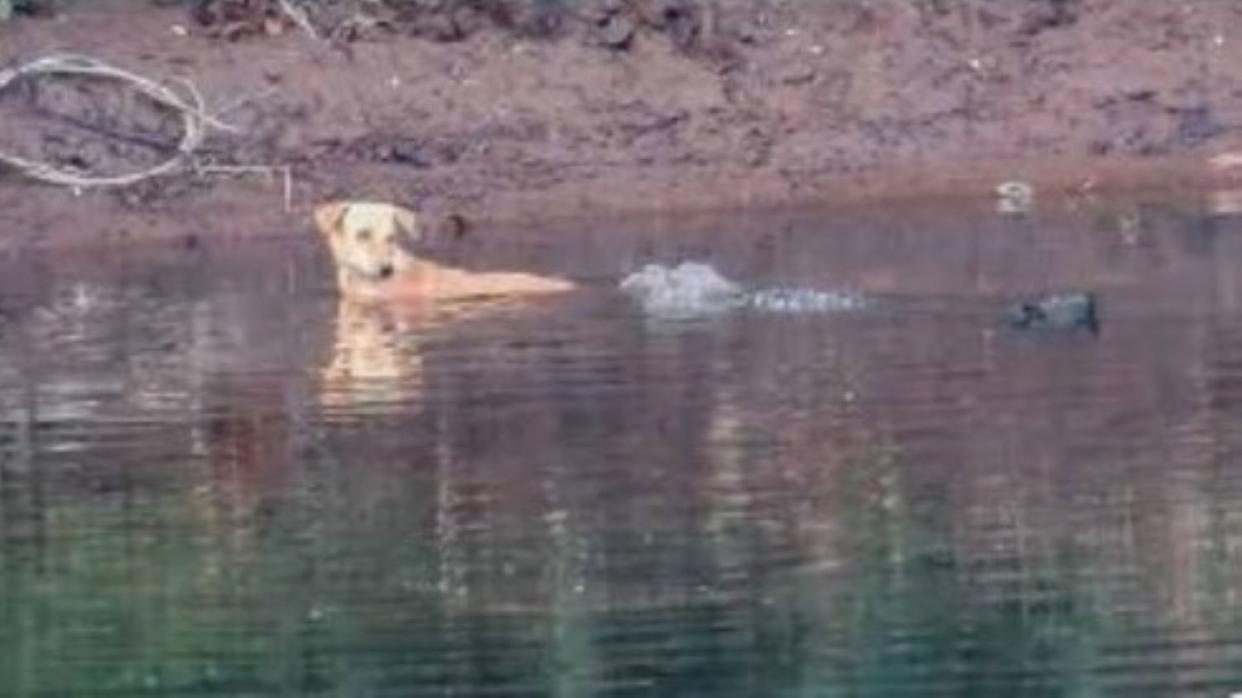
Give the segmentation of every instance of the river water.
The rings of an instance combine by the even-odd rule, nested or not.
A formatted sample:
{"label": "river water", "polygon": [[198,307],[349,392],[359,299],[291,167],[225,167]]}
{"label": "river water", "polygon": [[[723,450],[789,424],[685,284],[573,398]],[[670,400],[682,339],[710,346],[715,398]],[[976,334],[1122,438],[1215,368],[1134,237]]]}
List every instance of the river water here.
{"label": "river water", "polygon": [[[1179,203],[1133,201],[1113,207],[1006,218],[972,207],[768,213],[718,220],[581,226],[575,231],[501,231],[444,254],[471,261],[575,275],[583,291],[518,306],[358,307],[336,301],[324,256],[308,233],[253,243],[22,254],[0,262],[0,695],[9,696],[648,696],[1231,696],[1242,687],[1242,219]],[[648,317],[615,284],[643,264],[703,261],[742,286],[860,290],[869,302],[840,312]],[[1005,305],[1026,294],[1090,289],[1099,298],[1100,331],[1022,333],[1004,325]]]}

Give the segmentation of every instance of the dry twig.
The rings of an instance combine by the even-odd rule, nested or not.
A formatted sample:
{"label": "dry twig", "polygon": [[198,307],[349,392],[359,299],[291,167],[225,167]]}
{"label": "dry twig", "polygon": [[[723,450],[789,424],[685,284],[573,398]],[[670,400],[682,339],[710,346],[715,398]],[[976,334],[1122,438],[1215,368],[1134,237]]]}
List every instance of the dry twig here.
{"label": "dry twig", "polygon": [[284,14],[295,24],[305,32],[313,39],[319,40],[319,34],[303,8],[295,4],[294,0],[278,0],[279,7]]}
{"label": "dry twig", "polygon": [[[217,165],[195,159],[194,155],[203,142],[208,128],[237,133],[236,128],[207,113],[205,101],[196,86],[189,80],[181,79],[189,95],[188,100],[165,86],[150,79],[85,56],[70,54],[57,54],[38,59],[17,68],[0,71],[0,92],[19,79],[35,76],[64,75],[106,78],[128,83],[157,104],[180,114],[183,121],[183,133],[174,155],[165,161],[142,171],[116,176],[89,176],[57,168],[48,163],[6,153],[0,151],[0,162],[8,165],[31,178],[80,190],[88,188],[126,186],[172,172],[188,163],[198,175],[259,173],[268,176],[283,174],[285,210],[290,211],[292,206],[292,174],[290,166],[232,165]],[[228,106],[229,111],[240,105],[240,101]]]}
{"label": "dry twig", "polygon": [[48,163],[6,153],[0,151],[0,161],[35,179],[51,183],[78,188],[121,186],[131,184],[170,172],[182,165],[185,159],[194,153],[203,141],[208,127],[235,133],[237,129],[216,119],[207,113],[201,96],[191,83],[186,81],[190,94],[189,102],[167,87],[147,78],[88,57],[70,54],[59,54],[38,59],[17,68],[0,71],[0,92],[19,79],[47,75],[71,75],[113,79],[128,83],[159,105],[181,114],[183,122],[183,134],[176,153],[167,160],[140,172],[111,176],[89,176],[57,168]]}

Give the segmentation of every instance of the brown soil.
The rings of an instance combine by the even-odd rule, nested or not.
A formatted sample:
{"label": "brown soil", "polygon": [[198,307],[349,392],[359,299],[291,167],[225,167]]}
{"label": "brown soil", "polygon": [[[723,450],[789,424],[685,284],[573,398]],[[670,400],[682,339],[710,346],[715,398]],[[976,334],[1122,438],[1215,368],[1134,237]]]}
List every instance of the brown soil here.
{"label": "brown soil", "polygon": [[[196,157],[215,164],[290,166],[294,177],[294,210],[286,214],[279,179],[239,173],[168,177],[123,190],[72,191],[32,183],[13,171],[0,176],[4,246],[127,238],[252,235],[304,228],[309,205],[328,196],[385,198],[431,212],[438,220],[455,213],[475,222],[826,202],[844,199],[988,193],[1002,179],[1026,178],[1042,193],[1081,195],[1128,186],[1229,183],[1232,173],[1203,167],[1207,157],[1242,146],[1242,43],[1242,4],[1210,0],[1169,3],[1138,0],[845,0],[830,3],[787,0],[716,0],[716,13],[695,5],[693,19],[659,24],[622,0],[560,18],[476,16],[445,25],[436,11],[397,13],[379,22],[340,15],[321,41],[269,19],[244,31],[181,9],[116,0],[0,25],[0,65],[14,65],[58,49],[91,55],[155,79],[191,79],[212,110],[241,130],[213,133]],[[141,169],[167,155],[178,139],[177,122],[148,105],[107,95],[104,85],[39,80],[0,94],[0,148],[93,172]]]}

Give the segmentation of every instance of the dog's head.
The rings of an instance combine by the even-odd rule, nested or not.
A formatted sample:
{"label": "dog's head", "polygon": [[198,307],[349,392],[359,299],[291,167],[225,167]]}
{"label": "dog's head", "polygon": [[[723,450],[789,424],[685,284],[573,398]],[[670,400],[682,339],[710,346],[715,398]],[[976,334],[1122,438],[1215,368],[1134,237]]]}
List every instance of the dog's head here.
{"label": "dog's head", "polygon": [[391,204],[367,202],[334,202],[317,206],[312,214],[320,233],[326,238],[336,266],[343,279],[376,282],[390,278],[410,263],[413,258],[404,245],[420,240],[421,234],[416,215],[411,211]]}

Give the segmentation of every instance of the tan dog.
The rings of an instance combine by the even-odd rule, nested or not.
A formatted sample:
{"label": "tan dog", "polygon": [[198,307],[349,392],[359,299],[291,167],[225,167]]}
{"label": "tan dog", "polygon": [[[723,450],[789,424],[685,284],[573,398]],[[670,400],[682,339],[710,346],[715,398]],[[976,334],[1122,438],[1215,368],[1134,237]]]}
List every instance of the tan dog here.
{"label": "tan dog", "polygon": [[[417,404],[423,381],[422,340],[436,330],[538,297],[534,295],[570,290],[575,286],[568,281],[517,273],[475,273],[434,263],[410,253],[404,244],[419,240],[421,232],[415,213],[386,203],[358,202],[336,202],[318,206],[313,213],[315,223],[328,244],[336,270],[340,295],[332,348],[328,363],[322,369],[319,399],[324,408],[353,409],[370,405],[403,402]],[[484,301],[465,304],[437,304],[433,301],[474,298]]]}
{"label": "tan dog", "polygon": [[416,215],[407,209],[383,203],[365,202],[334,202],[318,206],[313,214],[316,225],[327,241],[337,270],[338,287],[343,295],[359,298],[440,300],[555,293],[571,290],[576,286],[570,281],[521,273],[472,272],[435,263],[418,257],[407,250],[403,242],[421,240],[421,231]]}

